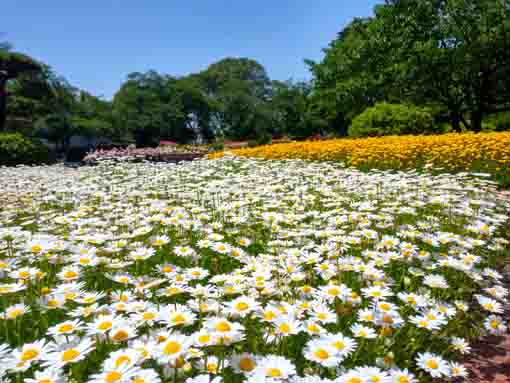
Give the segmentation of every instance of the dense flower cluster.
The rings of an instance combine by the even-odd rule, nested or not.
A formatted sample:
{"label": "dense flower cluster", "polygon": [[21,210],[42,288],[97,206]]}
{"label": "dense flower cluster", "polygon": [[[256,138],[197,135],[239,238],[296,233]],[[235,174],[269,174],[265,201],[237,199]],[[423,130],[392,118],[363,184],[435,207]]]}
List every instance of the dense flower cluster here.
{"label": "dense flower cluster", "polygon": [[198,155],[207,153],[208,149],[206,146],[190,145],[175,146],[167,145],[154,148],[129,148],[99,149],[89,153],[84,159],[84,162],[89,163],[95,163],[101,161],[105,161],[113,160],[129,162],[133,161],[142,160],[164,161],[182,155],[189,155],[191,154]]}
{"label": "dense flower cluster", "polygon": [[[363,168],[392,169],[402,169],[432,167],[438,167],[450,170],[463,170],[488,172],[501,177],[510,177],[510,133],[489,133],[475,134],[470,133],[423,136],[392,136],[376,138],[354,139],[340,139],[310,142],[298,142],[257,147],[237,150],[233,151],[235,155],[273,159],[294,159],[343,161],[346,165]],[[223,155],[219,153],[212,156],[217,157]]]}
{"label": "dense flower cluster", "polygon": [[510,242],[502,234],[507,225],[510,203],[499,199],[488,182],[465,175],[428,175],[412,172],[360,171],[342,168],[339,164],[299,161],[266,161],[225,157],[214,161],[200,160],[182,164],[105,162],[76,170],[60,166],[24,168],[0,168],[0,305],[0,381],[39,383],[87,382],[94,383],[218,383],[222,382],[275,383],[404,383],[457,380],[468,374],[459,361],[470,351],[469,341],[484,332],[499,334],[509,331],[501,315],[509,295],[495,266]]}

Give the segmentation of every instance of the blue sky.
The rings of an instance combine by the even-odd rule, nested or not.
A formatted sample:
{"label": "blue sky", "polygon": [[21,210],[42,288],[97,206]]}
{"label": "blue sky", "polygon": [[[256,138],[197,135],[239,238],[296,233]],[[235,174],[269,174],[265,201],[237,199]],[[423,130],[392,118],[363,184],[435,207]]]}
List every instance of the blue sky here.
{"label": "blue sky", "polygon": [[303,62],[305,58],[318,60],[323,56],[321,51],[352,18],[371,15],[374,5],[380,2],[375,0],[241,0],[234,1],[220,0],[66,0],[6,0],[2,5],[1,40],[7,40],[14,44],[16,50],[29,54],[47,63],[74,85],[87,90],[94,94],[110,98],[130,72],[154,69],[160,72],[178,76],[200,71],[215,61],[228,56],[253,58],[265,66],[271,78],[282,80],[293,78],[297,80],[309,78],[309,74]]}

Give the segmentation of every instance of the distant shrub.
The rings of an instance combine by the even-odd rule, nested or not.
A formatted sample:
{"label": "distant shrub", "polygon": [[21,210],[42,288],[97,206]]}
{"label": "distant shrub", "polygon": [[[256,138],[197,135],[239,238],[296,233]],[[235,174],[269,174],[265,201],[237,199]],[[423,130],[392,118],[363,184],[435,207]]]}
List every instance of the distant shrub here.
{"label": "distant shrub", "polygon": [[263,133],[257,137],[255,141],[256,141],[257,145],[264,145],[271,144],[272,142],[272,136],[268,133]]}
{"label": "distant shrub", "polygon": [[51,162],[51,157],[49,149],[37,140],[30,139],[18,133],[0,133],[0,165],[36,164]]}
{"label": "distant shrub", "polygon": [[348,132],[350,136],[359,137],[394,135],[417,134],[426,134],[437,133],[441,131],[441,127],[435,127],[434,119],[431,113],[428,109],[410,105],[400,104],[378,103],[375,106],[368,108],[353,120]]}
{"label": "distant shrub", "polygon": [[254,139],[248,141],[247,146],[250,147],[254,147],[271,144],[272,142],[272,137],[271,135],[267,133],[263,133],[258,136]]}
{"label": "distant shrub", "polygon": [[505,112],[492,115],[485,121],[485,122],[494,126],[494,131],[510,131],[510,112]]}
{"label": "distant shrub", "polygon": [[225,145],[224,140],[219,139],[210,144],[209,148],[211,152],[212,151],[220,151],[224,150]]}
{"label": "distant shrub", "polygon": [[497,127],[494,123],[489,121],[487,122],[483,121],[485,122],[482,122],[482,131],[487,132],[492,132],[497,131]]}

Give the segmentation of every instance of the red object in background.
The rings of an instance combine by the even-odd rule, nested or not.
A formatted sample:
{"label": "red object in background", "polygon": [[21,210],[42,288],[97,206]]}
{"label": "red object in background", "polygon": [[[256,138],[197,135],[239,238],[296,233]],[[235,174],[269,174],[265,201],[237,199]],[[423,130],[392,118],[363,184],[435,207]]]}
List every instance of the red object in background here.
{"label": "red object in background", "polygon": [[159,146],[173,146],[177,145],[177,143],[173,141],[160,141],[159,144]]}
{"label": "red object in background", "polygon": [[322,140],[322,136],[319,134],[317,134],[307,138],[306,140],[309,141],[318,141]]}

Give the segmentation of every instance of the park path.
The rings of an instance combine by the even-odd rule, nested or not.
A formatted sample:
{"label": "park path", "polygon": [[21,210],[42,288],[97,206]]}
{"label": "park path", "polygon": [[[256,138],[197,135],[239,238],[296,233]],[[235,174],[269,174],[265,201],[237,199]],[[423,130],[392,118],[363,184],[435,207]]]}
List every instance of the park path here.
{"label": "park path", "polygon": [[510,383],[510,335],[499,337],[494,336],[486,337],[473,347],[472,356],[464,363],[470,373],[468,381],[472,383]]}
{"label": "park path", "polygon": [[[470,374],[467,382],[474,383],[510,383],[510,333],[503,336],[487,336],[474,345],[470,357],[466,360],[465,365]],[[505,287],[510,289],[510,264],[507,264],[503,271],[505,278]],[[510,303],[506,305],[503,316],[508,324],[510,320]]]}

